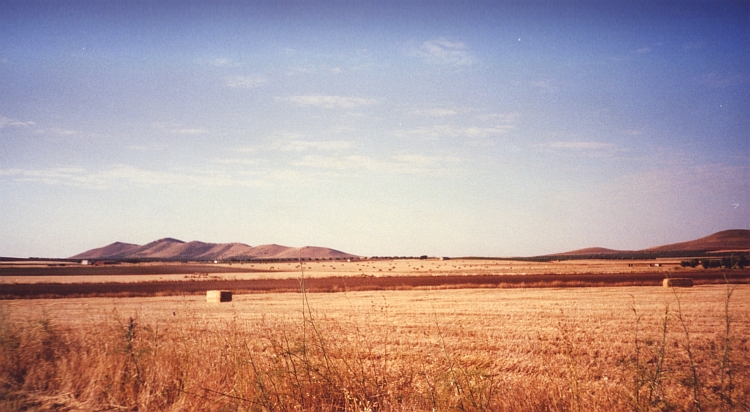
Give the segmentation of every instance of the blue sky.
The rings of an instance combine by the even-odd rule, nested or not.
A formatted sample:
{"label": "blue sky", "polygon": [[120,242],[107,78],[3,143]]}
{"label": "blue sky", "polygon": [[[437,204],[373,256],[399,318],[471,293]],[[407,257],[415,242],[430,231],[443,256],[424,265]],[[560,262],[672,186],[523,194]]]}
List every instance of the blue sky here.
{"label": "blue sky", "polygon": [[750,7],[747,2],[328,2],[113,2],[4,1],[0,10],[0,256],[64,257],[117,241],[141,244],[164,237],[213,242],[325,246],[361,255],[529,256],[595,246],[633,250],[687,240],[732,228],[750,229]]}

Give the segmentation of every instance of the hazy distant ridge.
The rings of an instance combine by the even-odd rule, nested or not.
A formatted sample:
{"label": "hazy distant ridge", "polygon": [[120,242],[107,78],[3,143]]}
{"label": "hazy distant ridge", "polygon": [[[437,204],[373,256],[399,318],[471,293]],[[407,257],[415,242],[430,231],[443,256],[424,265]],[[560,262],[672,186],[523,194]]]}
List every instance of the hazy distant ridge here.
{"label": "hazy distant ridge", "polygon": [[653,247],[636,251],[630,250],[616,250],[597,247],[582,249],[556,254],[560,256],[591,255],[598,255],[596,254],[608,255],[637,253],[653,253],[676,252],[704,251],[708,252],[729,251],[733,251],[737,250],[746,251],[750,250],[750,230],[738,229],[732,229],[718,232],[708,236],[689,241]]}
{"label": "hazy distant ridge", "polygon": [[299,257],[304,258],[348,258],[357,256],[329,248],[308,246],[300,248],[296,248],[278,245],[262,245],[254,247],[241,243],[223,243],[219,244],[196,241],[186,242],[171,238],[165,238],[143,245],[139,245],[117,242],[103,247],[90,250],[71,257],[71,259],[112,259],[116,260],[129,259],[197,260],[257,259],[291,259]]}

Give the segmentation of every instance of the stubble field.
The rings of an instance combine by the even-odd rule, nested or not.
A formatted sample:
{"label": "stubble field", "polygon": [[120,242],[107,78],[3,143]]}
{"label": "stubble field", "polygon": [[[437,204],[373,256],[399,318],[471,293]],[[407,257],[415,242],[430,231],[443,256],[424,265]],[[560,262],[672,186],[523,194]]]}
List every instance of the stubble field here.
{"label": "stubble field", "polygon": [[81,410],[381,410],[386,411],[443,410],[747,410],[750,387],[750,285],[703,285],[692,288],[626,287],[374,291],[335,293],[286,293],[235,295],[232,303],[208,304],[203,296],[14,300],[1,302],[0,409]]}
{"label": "stubble field", "polygon": [[[425,260],[415,259],[367,259],[347,261],[303,261],[306,278],[369,276],[425,276],[466,275],[595,274],[661,273],[680,269],[680,259],[622,260],[580,260],[537,262],[512,260],[468,259],[439,260],[434,258]],[[154,263],[122,264],[99,266],[82,265],[73,263],[49,265],[44,262],[0,262],[0,283],[78,283],[123,282],[178,281],[194,280],[197,274],[205,274],[204,278],[224,280],[245,280],[298,278],[300,274],[300,263],[292,261],[283,262],[198,264],[194,263]]]}

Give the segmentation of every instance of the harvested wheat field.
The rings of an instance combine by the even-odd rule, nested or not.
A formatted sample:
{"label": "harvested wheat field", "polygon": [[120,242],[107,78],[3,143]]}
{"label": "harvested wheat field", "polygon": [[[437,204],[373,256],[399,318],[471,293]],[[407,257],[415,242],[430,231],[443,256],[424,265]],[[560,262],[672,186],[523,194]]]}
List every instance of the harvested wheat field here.
{"label": "harvested wheat field", "polygon": [[[347,260],[304,261],[305,276],[309,278],[373,276],[454,276],[552,274],[608,274],[663,273],[671,271],[695,272],[696,270],[681,268],[679,259],[625,260],[578,260],[537,262],[491,259],[454,259],[450,260],[428,259],[355,259]],[[77,264],[55,264],[51,265],[10,262],[0,262],[0,284],[31,283],[79,283],[172,281],[285,279],[298,278],[300,274],[300,263],[292,261],[270,263],[198,264],[188,264],[169,262],[128,264],[122,263],[99,266],[89,266]]]}
{"label": "harvested wheat field", "polygon": [[204,296],[137,298],[98,298],[1,301],[0,409],[73,410],[307,410],[311,411],[548,410],[556,411],[625,410],[747,410],[750,394],[750,285],[700,285],[686,290],[657,287],[426,290],[332,293],[291,293],[236,295],[231,303],[207,303]]}

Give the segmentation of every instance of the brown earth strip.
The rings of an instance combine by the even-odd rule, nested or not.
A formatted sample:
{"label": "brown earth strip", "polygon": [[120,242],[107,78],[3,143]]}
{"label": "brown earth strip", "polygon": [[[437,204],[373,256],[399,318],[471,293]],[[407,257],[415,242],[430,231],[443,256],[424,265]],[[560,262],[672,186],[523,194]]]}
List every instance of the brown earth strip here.
{"label": "brown earth strip", "polygon": [[[304,280],[307,292],[331,292],[377,290],[405,290],[417,288],[483,288],[488,287],[503,288],[631,286],[661,286],[664,277],[676,277],[691,278],[696,285],[726,283],[725,272],[697,272],[688,274],[660,273],[613,274],[531,275],[428,276],[409,276],[375,277],[370,276],[313,278]],[[82,297],[135,297],[203,294],[208,290],[227,290],[236,293],[300,292],[300,279],[257,279],[253,280],[215,280],[171,282],[165,281],[134,283],[121,283],[25,284],[3,284],[0,293],[0,299]],[[750,268],[727,273],[730,283],[750,283]]]}
{"label": "brown earth strip", "polygon": [[233,267],[213,265],[194,265],[186,264],[184,265],[122,265],[100,266],[69,266],[61,267],[57,266],[47,267],[10,267],[0,268],[0,277],[5,276],[101,276],[128,275],[162,275],[192,273],[237,273],[260,272],[267,272],[270,270],[263,270],[251,269],[244,267]]}

